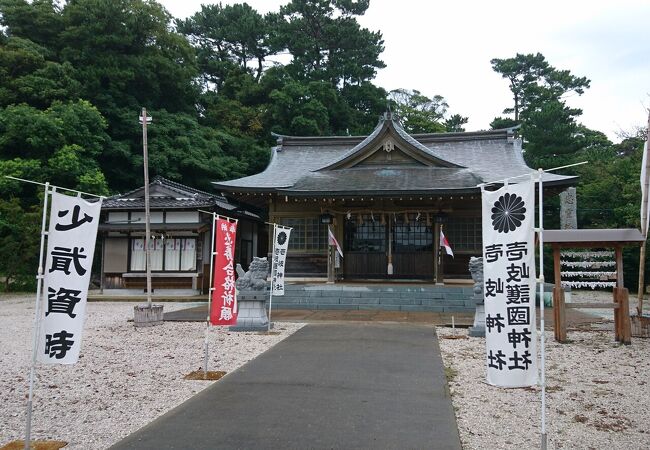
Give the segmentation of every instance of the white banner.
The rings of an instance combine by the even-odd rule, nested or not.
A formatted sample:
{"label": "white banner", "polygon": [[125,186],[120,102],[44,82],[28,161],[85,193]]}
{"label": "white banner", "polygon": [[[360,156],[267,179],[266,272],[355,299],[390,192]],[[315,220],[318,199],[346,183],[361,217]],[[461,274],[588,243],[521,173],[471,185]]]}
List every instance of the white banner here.
{"label": "white banner", "polygon": [[484,289],[486,332],[487,383],[503,387],[520,387],[536,385],[538,379],[536,345],[535,292],[534,206],[534,184],[532,180],[523,183],[507,185],[496,191],[482,191],[482,226],[484,269]]}
{"label": "white banner", "polygon": [[291,228],[285,228],[275,224],[272,267],[272,274],[271,291],[273,295],[284,295],[284,282],[285,264],[291,230]]}
{"label": "white banner", "polygon": [[91,203],[77,197],[71,197],[53,192],[45,261],[44,281],[38,350],[38,361],[43,363],[72,364],[77,362],[81,345],[87,295],[90,278],[101,205],[101,200]]}

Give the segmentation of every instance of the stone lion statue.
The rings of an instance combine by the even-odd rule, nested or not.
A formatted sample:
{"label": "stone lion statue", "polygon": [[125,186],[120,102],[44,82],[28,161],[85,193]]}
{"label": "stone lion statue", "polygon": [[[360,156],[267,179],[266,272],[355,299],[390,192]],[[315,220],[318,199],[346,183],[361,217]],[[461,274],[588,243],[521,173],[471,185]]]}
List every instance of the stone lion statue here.
{"label": "stone lion statue", "polygon": [[254,257],[248,269],[242,276],[239,270],[240,266],[238,263],[238,272],[240,275],[236,283],[237,290],[248,291],[262,291],[266,289],[266,280],[269,268],[268,261],[266,258],[260,257]]}
{"label": "stone lion statue", "polygon": [[473,291],[476,296],[483,296],[483,283],[484,279],[483,274],[483,257],[471,257],[469,263],[469,268],[474,284]]}

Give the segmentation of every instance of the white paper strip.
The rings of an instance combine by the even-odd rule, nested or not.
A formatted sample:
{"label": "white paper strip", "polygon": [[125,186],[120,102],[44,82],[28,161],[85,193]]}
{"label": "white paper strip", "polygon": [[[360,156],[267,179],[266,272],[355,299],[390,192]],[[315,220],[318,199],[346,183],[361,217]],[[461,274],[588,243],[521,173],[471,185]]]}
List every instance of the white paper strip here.
{"label": "white paper strip", "polygon": [[90,203],[78,197],[72,197],[52,192],[52,205],[50,215],[42,301],[42,309],[38,353],[38,361],[44,363],[73,364],[77,362],[82,341],[82,335],[88,287],[90,278],[101,205],[101,200]]}
{"label": "white paper strip", "polygon": [[572,268],[580,267],[581,268],[592,268],[597,269],[595,268],[613,267],[616,265],[615,261],[561,261],[561,265]]}
{"label": "white paper strip", "polygon": [[535,213],[534,186],[532,179],[524,183],[507,185],[494,192],[482,191],[482,215],[486,333],[487,383],[504,387],[520,387],[536,385],[538,377],[536,343],[535,296],[535,256],[533,227]]}
{"label": "white paper strip", "polygon": [[592,281],[562,281],[562,285],[565,287],[586,288],[592,288],[590,289],[601,288],[611,288],[616,287],[616,282]]}
{"label": "white paper strip", "polygon": [[613,251],[562,251],[561,254],[562,257],[567,257],[578,258],[584,260],[595,258],[602,257],[614,258],[615,254]]}
{"label": "white paper strip", "polygon": [[588,271],[590,272],[584,271],[561,271],[561,276],[570,278],[583,277],[598,278],[603,277],[608,278],[617,276],[615,271]]}

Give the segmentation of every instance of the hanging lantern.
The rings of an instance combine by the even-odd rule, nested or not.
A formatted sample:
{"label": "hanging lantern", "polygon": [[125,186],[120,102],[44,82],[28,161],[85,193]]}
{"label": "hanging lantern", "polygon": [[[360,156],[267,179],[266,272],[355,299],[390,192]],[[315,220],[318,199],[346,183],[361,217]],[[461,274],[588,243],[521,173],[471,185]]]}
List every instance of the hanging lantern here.
{"label": "hanging lantern", "polygon": [[381,214],[381,220],[380,224],[385,226],[386,225],[386,221],[385,214]]}
{"label": "hanging lantern", "polygon": [[408,213],[405,212],[404,215],[404,223],[408,225],[409,224],[409,220]]}

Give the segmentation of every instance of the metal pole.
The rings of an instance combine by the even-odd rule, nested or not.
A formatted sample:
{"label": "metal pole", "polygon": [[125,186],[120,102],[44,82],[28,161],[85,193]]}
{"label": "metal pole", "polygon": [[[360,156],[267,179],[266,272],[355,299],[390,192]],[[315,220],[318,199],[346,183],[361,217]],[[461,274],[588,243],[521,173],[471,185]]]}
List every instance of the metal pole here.
{"label": "metal pole", "polygon": [[148,309],[152,309],[152,304],[151,293],[152,289],[151,282],[151,254],[149,245],[150,239],[150,215],[149,192],[148,156],[147,141],[147,123],[151,120],[147,115],[146,108],[142,107],[142,115],[140,118],[142,124],[143,134],[143,155],[144,177],[145,201],[145,234],[146,270],[147,302]]}
{"label": "metal pole", "polygon": [[544,275],[543,240],[543,168],[538,169],[538,190],[539,226],[538,230],[539,244],[539,275],[540,313],[540,322],[541,368],[540,366],[541,374],[540,378],[541,390],[541,450],[547,450],[546,420],[545,385],[545,322],[544,313],[545,309],[544,300],[544,285],[545,279]]}
{"label": "metal pole", "polygon": [[37,288],[35,302],[35,307],[33,333],[32,358],[30,369],[29,388],[26,419],[25,450],[29,450],[30,446],[33,397],[36,357],[38,349],[38,342],[40,335],[40,308],[43,279],[43,265],[44,243],[47,233],[45,229],[48,203],[49,187],[49,183],[45,183],[43,206],[42,223],[40,246],[38,267],[36,279],[37,279]]}
{"label": "metal pole", "polygon": [[648,197],[650,194],[650,158],[647,154],[648,148],[650,145],[650,112],[649,110],[646,146],[643,151],[646,152],[645,163],[645,179],[641,181],[644,185],[646,196],[641,206],[641,232],[645,238],[640,250],[639,270],[638,293],[638,301],[637,312],[640,317],[643,312],[643,300],[645,288],[645,265],[646,247],[647,235],[646,231],[647,225],[647,219]]}
{"label": "metal pole", "polygon": [[[267,332],[270,332],[271,326],[272,304],[273,291],[274,287],[272,278],[275,270],[276,270],[275,264],[274,262],[276,258],[272,257],[271,272],[271,281],[269,301],[268,325]],[[275,250],[277,231],[277,224],[274,224],[273,235],[273,243],[272,255],[275,255],[274,248]]]}
{"label": "metal pole", "polygon": [[204,346],[204,378],[207,378],[208,364],[208,333],[210,324],[211,308],[211,300],[213,288],[212,284],[213,282],[213,267],[216,254],[215,249],[215,242],[216,220],[217,218],[216,213],[212,212],[212,231],[210,253],[210,263],[209,284],[208,297],[207,301],[208,305],[208,313],[206,323]]}

